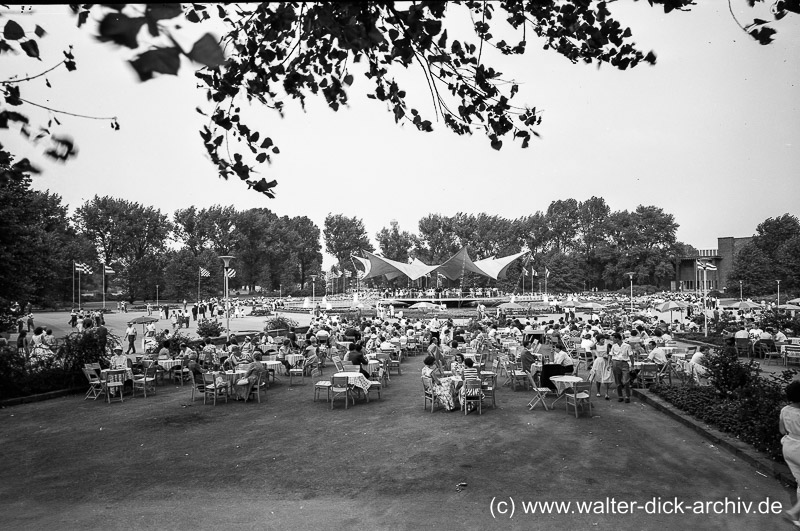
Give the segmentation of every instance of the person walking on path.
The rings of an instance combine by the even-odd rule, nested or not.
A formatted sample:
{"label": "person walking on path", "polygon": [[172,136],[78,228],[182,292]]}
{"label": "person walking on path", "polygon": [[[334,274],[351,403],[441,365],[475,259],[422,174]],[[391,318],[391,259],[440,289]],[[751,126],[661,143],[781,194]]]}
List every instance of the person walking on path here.
{"label": "person walking on path", "polygon": [[632,360],[632,351],[630,345],[623,343],[622,337],[620,333],[613,333],[613,344],[610,352],[613,364],[612,368],[618,396],[618,402],[623,402],[623,389],[624,387],[625,402],[629,404],[631,395],[630,382],[630,372]]}
{"label": "person walking on path", "polygon": [[135,326],[129,322],[125,334],[125,338],[128,342],[128,349],[126,354],[136,354],[135,343],[137,332]]}

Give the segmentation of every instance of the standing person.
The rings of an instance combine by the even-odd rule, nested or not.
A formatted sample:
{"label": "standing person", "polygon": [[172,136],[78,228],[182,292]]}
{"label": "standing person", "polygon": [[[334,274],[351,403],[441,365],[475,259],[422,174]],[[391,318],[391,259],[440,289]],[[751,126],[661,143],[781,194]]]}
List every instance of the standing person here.
{"label": "standing person", "polygon": [[610,352],[613,364],[612,369],[617,390],[618,398],[618,402],[623,402],[623,386],[625,396],[624,401],[629,404],[631,395],[630,384],[630,370],[633,357],[630,345],[623,343],[622,336],[617,332],[613,334],[613,342]]}
{"label": "standing person", "polygon": [[195,302],[193,305],[191,310],[192,314],[193,321],[197,322],[198,312],[198,304]]}
{"label": "standing person", "polygon": [[152,304],[148,302],[146,308],[148,317],[152,315]]}
{"label": "standing person", "polygon": [[595,358],[589,376],[588,380],[596,383],[596,396],[600,398],[601,384],[605,384],[605,400],[611,400],[608,393],[610,384],[614,381],[611,365],[608,358],[608,351],[605,347],[596,349]]}
{"label": "standing person", "polygon": [[78,320],[78,316],[76,310],[73,308],[71,312],[70,317],[69,323],[72,328],[76,328]]}
{"label": "standing person", "polygon": [[800,381],[793,381],[787,386],[785,391],[787,399],[790,403],[782,408],[779,419],[779,431],[783,436],[781,440],[784,458],[798,484],[797,493],[797,502],[785,513],[791,520],[794,525],[800,527]]}
{"label": "standing person", "polygon": [[135,326],[130,321],[127,328],[125,332],[125,338],[128,342],[128,349],[126,355],[131,353],[136,354],[135,343],[137,332]]}
{"label": "standing person", "polygon": [[28,313],[27,318],[27,331],[30,332],[34,330],[35,329],[34,322],[34,317],[32,313]]}
{"label": "standing person", "polygon": [[171,321],[173,330],[176,330],[178,322],[178,310],[172,312]]}

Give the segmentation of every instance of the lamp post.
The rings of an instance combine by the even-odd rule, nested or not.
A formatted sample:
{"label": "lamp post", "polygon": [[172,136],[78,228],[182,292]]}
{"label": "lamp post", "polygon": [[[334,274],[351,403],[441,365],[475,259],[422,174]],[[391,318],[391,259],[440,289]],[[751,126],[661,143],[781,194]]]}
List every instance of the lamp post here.
{"label": "lamp post", "polygon": [[629,276],[630,280],[630,302],[631,306],[630,309],[631,315],[632,317],[634,312],[633,297],[633,280],[635,273],[636,272],[627,272],[629,273],[625,273]]}
{"label": "lamp post", "polygon": [[777,295],[776,314],[778,309],[777,307],[780,306],[780,280],[777,280]]}
{"label": "lamp post", "polygon": [[157,302],[156,307],[159,308],[159,286],[160,285],[156,284],[156,296]]}
{"label": "lamp post", "polygon": [[226,317],[226,330],[228,341],[230,338],[230,316],[229,312],[228,289],[228,282],[229,280],[228,273],[230,262],[234,257],[232,256],[220,256],[219,258],[223,260],[224,264],[224,301]]}
{"label": "lamp post", "polygon": [[312,307],[313,309],[315,298],[315,281],[317,277],[317,275],[309,275],[312,280]]}
{"label": "lamp post", "polygon": [[743,281],[741,280],[739,280],[740,288],[740,301],[743,301]]}

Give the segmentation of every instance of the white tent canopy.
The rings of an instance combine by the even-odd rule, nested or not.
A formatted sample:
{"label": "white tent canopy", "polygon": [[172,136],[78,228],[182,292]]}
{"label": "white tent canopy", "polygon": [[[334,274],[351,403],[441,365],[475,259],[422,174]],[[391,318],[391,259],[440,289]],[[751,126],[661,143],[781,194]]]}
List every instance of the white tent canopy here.
{"label": "white tent canopy", "polygon": [[415,258],[410,264],[392,260],[364,251],[365,258],[355,257],[364,265],[366,272],[363,279],[384,276],[389,280],[402,276],[406,276],[411,280],[416,280],[433,272],[437,272],[451,280],[456,280],[462,277],[464,273],[471,272],[497,280],[505,275],[509,266],[516,260],[527,253],[523,252],[499,258],[492,257],[474,262],[469,256],[466,248],[463,248],[441,265],[427,265]]}

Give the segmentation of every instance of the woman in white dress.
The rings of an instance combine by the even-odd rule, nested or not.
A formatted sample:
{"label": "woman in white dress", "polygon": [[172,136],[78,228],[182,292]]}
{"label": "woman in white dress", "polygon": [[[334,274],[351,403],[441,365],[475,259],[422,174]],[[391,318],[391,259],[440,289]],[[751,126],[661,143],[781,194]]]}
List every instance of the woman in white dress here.
{"label": "woman in white dress", "polygon": [[591,382],[595,382],[597,391],[596,396],[600,398],[601,384],[605,384],[605,399],[610,400],[608,392],[610,385],[614,380],[611,365],[608,359],[608,350],[604,342],[598,342],[594,361],[588,379]]}
{"label": "woman in white dress", "polygon": [[797,501],[786,513],[794,525],[800,527],[800,381],[793,381],[787,386],[786,391],[787,398],[790,403],[780,411],[779,432],[784,435],[781,440],[784,458],[798,484],[797,493]]}

